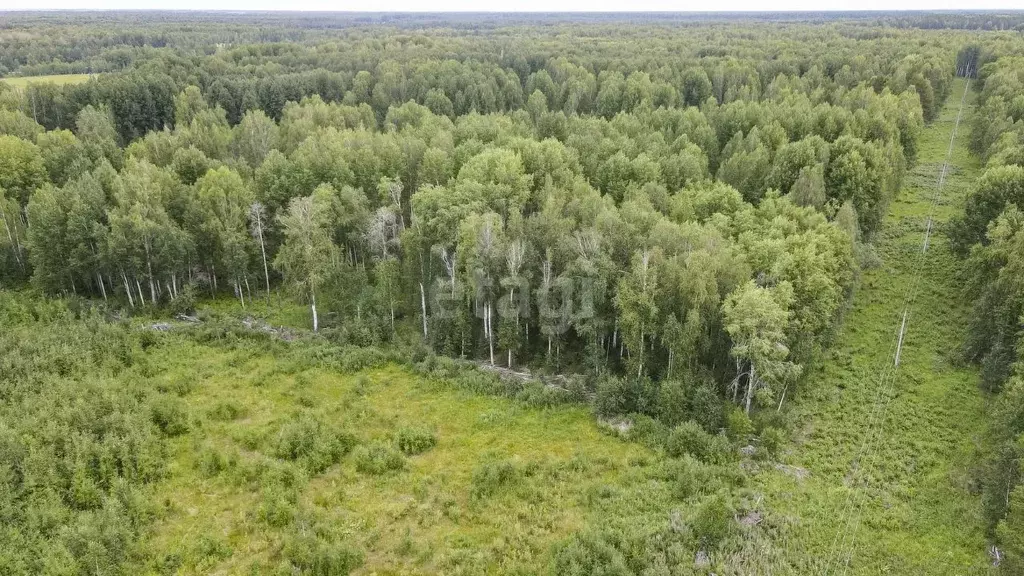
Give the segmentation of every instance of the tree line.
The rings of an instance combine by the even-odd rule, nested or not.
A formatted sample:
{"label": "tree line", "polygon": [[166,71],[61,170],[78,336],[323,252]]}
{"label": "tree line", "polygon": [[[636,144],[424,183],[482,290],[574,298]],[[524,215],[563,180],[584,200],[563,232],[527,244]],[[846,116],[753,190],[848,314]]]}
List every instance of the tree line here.
{"label": "tree line", "polygon": [[978,109],[971,132],[971,146],[984,162],[984,171],[967,197],[962,215],[951,222],[950,236],[954,248],[963,259],[966,293],[974,300],[972,320],[963,351],[966,359],[980,366],[982,387],[994,397],[980,480],[983,487],[985,510],[991,536],[1001,551],[1003,564],[1011,574],[1024,570],[1024,493],[1022,459],[1024,452],[1024,386],[1018,361],[1022,350],[1020,320],[1024,311],[1024,268],[1024,235],[1021,231],[1024,220],[1020,211],[1024,204],[1024,86],[1024,55],[1018,45],[990,43],[970,48],[972,52],[983,55],[983,64],[978,70]]}
{"label": "tree line", "polygon": [[[719,23],[680,32],[675,26],[637,28],[606,24],[528,28],[497,27],[482,35],[457,27],[444,36],[392,27],[344,27],[328,38],[317,32],[278,31],[278,41],[268,31],[253,39],[253,27],[200,25],[187,34],[172,27],[141,28],[138,39],[127,33],[115,41],[99,26],[69,30],[51,22],[31,38],[50,32],[55,44],[80,36],[98,35],[95,49],[73,44],[81,53],[52,48],[41,40],[23,44],[20,36],[11,37],[12,69],[20,74],[60,71],[39,68],[49,62],[81,63],[81,72],[106,72],[81,85],[31,84],[26,90],[25,113],[48,129],[72,128],[78,112],[86,106],[106,106],[114,112],[121,145],[151,131],[174,125],[173,96],[189,85],[198,86],[209,103],[223,108],[230,124],[236,125],[247,110],[260,108],[278,122],[286,102],[317,94],[328,103],[369,104],[381,123],[390,107],[412,100],[452,119],[470,113],[509,112],[524,108],[535,91],[543,93],[550,111],[611,117],[647,102],[653,108],[699,106],[712,96],[719,104],[770,97],[793,81],[816,103],[828,101],[837,88],[854,89],[863,83],[900,94],[912,85],[918,94],[926,121],[933,117],[949,89],[949,46],[963,44],[964,33],[951,31],[926,35],[912,30],[887,29],[881,36],[865,26],[846,23],[833,27],[792,26],[776,29],[756,24]],[[631,47],[639,41],[646,47],[641,53]],[[729,34],[730,44],[723,46],[723,34]]]}

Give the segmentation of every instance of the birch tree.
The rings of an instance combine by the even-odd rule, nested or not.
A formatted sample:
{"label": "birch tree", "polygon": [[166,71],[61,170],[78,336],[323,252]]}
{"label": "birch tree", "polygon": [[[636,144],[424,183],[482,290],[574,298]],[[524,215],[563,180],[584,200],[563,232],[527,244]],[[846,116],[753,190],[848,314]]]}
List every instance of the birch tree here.
{"label": "birch tree", "polygon": [[339,260],[338,248],[331,240],[330,206],[326,198],[315,195],[295,198],[290,201],[287,210],[277,218],[285,239],[274,261],[274,267],[282,273],[286,285],[296,297],[309,302],[312,316],[313,330],[318,332],[319,324],[316,295]]}
{"label": "birch tree", "polygon": [[522,319],[523,312],[528,310],[529,281],[523,273],[526,253],[526,245],[523,240],[518,238],[508,242],[505,251],[505,270],[506,274],[501,280],[501,286],[508,292],[499,300],[498,311],[500,319],[499,324],[499,344],[507,350],[507,365],[510,369],[513,364],[513,354],[518,352],[522,346],[523,321],[528,322],[529,318]]}
{"label": "birch tree", "polygon": [[261,165],[269,153],[277,147],[279,140],[279,127],[261,110],[250,110],[245,113],[239,123],[233,129],[231,148],[235,156],[241,159],[251,168],[255,169]]}
{"label": "birch tree", "polygon": [[144,301],[140,277],[147,281],[151,303],[156,304],[160,290],[158,274],[165,273],[174,276],[184,259],[190,238],[169,216],[166,204],[175,193],[174,187],[179,186],[171,175],[145,161],[129,160],[121,173],[114,191],[114,205],[109,211],[110,230],[107,242],[112,263],[120,270],[126,291],[136,290],[139,299]]}
{"label": "birch tree", "polygon": [[265,242],[265,234],[267,223],[267,213],[264,205],[258,201],[254,201],[249,206],[248,215],[249,219],[250,233],[254,239],[259,242],[260,249],[265,279],[265,285],[268,302],[270,297],[270,291],[269,274]]}
{"label": "birch tree", "polygon": [[237,173],[226,167],[222,167],[208,172],[196,182],[197,202],[202,214],[204,231],[217,266],[232,279],[235,291],[244,308],[243,283],[247,283],[248,258],[247,239],[249,235],[247,222],[254,195],[245,185]]}
{"label": "birch tree", "polygon": [[0,186],[0,224],[3,228],[3,234],[0,238],[0,242],[4,242],[12,257],[16,266],[23,274],[26,270],[24,250],[23,252],[24,225],[16,199],[7,197],[4,188]]}
{"label": "birch tree", "polygon": [[733,342],[730,354],[735,359],[737,375],[733,383],[735,400],[741,380],[747,381],[742,403],[748,414],[759,391],[766,397],[770,398],[778,391],[778,387],[799,375],[802,368],[789,360],[789,350],[785,331],[791,316],[789,306],[792,299],[792,288],[785,282],[770,288],[758,286],[754,281],[749,281],[731,294],[722,306],[726,329]]}
{"label": "birch tree", "polygon": [[622,336],[629,354],[629,364],[635,367],[637,377],[643,377],[647,353],[648,339],[655,336],[655,329],[658,323],[658,310],[655,296],[657,287],[658,277],[657,265],[660,258],[660,250],[643,249],[634,255],[631,271],[619,281],[616,304],[620,316],[619,321],[622,331]]}
{"label": "birch tree", "polygon": [[496,297],[497,287],[496,272],[504,256],[504,242],[501,218],[498,214],[490,212],[480,215],[473,214],[465,220],[462,227],[459,246],[464,255],[462,261],[467,278],[467,283],[474,290],[473,302],[477,317],[481,319],[483,335],[488,345],[490,364],[494,364],[494,357]]}

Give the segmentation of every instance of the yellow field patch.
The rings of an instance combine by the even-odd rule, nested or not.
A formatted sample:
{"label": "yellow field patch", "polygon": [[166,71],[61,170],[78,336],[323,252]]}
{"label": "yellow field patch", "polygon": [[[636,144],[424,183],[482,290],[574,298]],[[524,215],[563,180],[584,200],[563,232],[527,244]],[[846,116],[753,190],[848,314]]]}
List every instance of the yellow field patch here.
{"label": "yellow field patch", "polygon": [[16,88],[24,89],[31,83],[77,84],[86,82],[92,75],[88,74],[65,74],[61,75],[46,75],[2,78],[0,81],[4,82]]}

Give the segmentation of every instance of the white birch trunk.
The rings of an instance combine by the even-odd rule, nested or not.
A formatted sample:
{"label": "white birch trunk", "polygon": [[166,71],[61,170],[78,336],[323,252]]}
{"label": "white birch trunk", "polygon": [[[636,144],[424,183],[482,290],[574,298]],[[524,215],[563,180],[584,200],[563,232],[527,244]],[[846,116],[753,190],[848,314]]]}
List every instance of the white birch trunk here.
{"label": "white birch trunk", "polygon": [[107,296],[103,279],[101,274],[97,270],[96,274],[96,278],[100,288],[102,296],[105,302],[107,301]]}
{"label": "white birch trunk", "polygon": [[147,267],[149,279],[149,285],[151,296],[151,301],[153,305],[156,305],[157,299],[152,268],[150,250],[148,243],[147,242],[146,247]]}
{"label": "white birch trunk", "polygon": [[318,318],[316,306],[315,292],[311,291],[311,308],[313,320],[313,328],[314,332],[318,332]]}
{"label": "white birch trunk", "polygon": [[753,391],[756,380],[755,377],[755,368],[752,362],[748,379],[748,384],[746,392],[745,405],[745,412],[749,415],[752,402]]}
{"label": "white birch trunk", "polygon": [[489,346],[490,362],[493,367],[494,364],[494,352],[493,331],[491,325],[491,321],[492,315],[490,302],[488,301],[486,305],[486,318],[488,338]]}
{"label": "white birch trunk", "polygon": [[421,308],[422,324],[424,340],[428,337],[427,314],[424,285],[421,281],[419,285],[421,297]]}
{"label": "white birch trunk", "polygon": [[134,301],[129,283],[126,276],[122,269],[122,278],[127,297],[128,297],[130,306],[133,308],[135,307]]}

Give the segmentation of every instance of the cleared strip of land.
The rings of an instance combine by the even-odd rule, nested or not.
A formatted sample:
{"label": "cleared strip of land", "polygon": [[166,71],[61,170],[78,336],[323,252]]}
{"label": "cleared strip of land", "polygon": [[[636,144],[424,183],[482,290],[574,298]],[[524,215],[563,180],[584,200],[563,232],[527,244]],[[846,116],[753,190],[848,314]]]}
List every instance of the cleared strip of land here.
{"label": "cleared strip of land", "polygon": [[[821,573],[831,568],[836,573],[962,574],[983,572],[988,567],[979,495],[970,490],[972,459],[984,425],[984,400],[975,370],[955,366],[952,359],[968,320],[957,279],[958,263],[949,250],[943,226],[957,210],[979,171],[978,161],[968,151],[964,125],[972,112],[972,94],[967,95],[960,132],[954,143],[941,196],[933,212],[935,220],[925,267],[917,269],[935,185],[947,152],[965,86],[959,79],[939,119],[922,132],[918,159],[900,196],[894,201],[876,244],[882,266],[866,272],[835,344],[806,387],[808,394],[796,405],[797,434],[785,468],[760,477],[768,504],[778,522],[789,569],[800,573]],[[879,397],[880,374],[892,360],[892,347],[904,308],[904,296],[919,271],[920,277],[912,321],[907,325],[899,372]],[[869,426],[878,401],[889,402],[883,418],[875,427]],[[850,531],[847,515],[860,510],[860,529]],[[869,435],[876,435],[863,455],[859,452]],[[859,455],[859,473],[851,473]]]}

